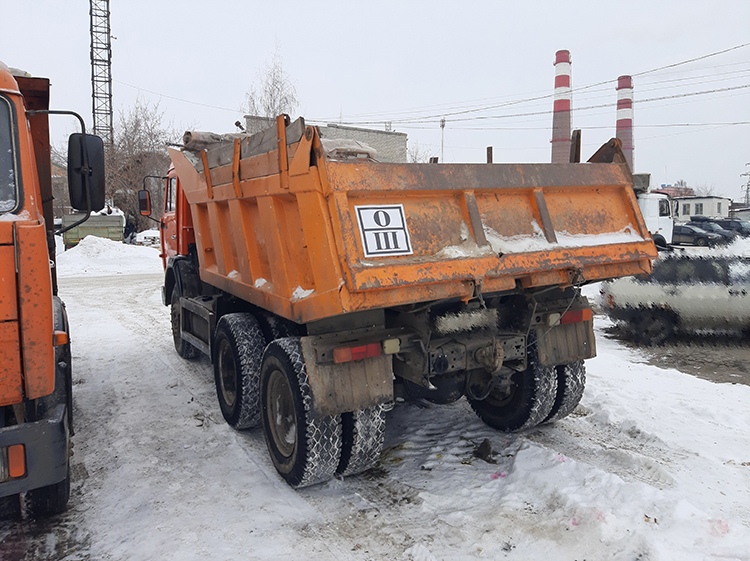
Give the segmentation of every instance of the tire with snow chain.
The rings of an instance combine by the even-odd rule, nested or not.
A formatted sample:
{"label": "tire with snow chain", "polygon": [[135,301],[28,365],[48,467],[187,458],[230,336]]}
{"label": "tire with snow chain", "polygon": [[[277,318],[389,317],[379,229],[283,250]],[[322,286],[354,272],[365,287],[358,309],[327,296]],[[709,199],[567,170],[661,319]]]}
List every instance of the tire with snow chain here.
{"label": "tire with snow chain", "polygon": [[335,475],[341,454],[342,431],[340,415],[317,418],[312,415],[311,407],[312,397],[303,358],[299,338],[289,336],[269,343],[264,353],[261,370],[261,403],[264,434],[270,455],[277,470],[290,486],[300,488],[329,480]]}
{"label": "tire with snow chain", "polygon": [[260,400],[259,395],[261,359],[266,343],[257,320],[250,313],[232,313],[222,316],[217,326],[212,347],[214,375],[218,399],[222,414],[229,425],[237,429],[246,429],[260,425]]}
{"label": "tire with snow chain", "polygon": [[555,366],[557,377],[557,393],[555,402],[545,422],[554,422],[567,416],[574,411],[581,399],[585,388],[586,374],[585,365],[583,359],[569,364]]}
{"label": "tire with snow chain", "polygon": [[359,474],[371,468],[377,463],[383,448],[386,421],[385,412],[381,404],[356,411],[342,414],[342,450],[341,457],[337,471],[337,475],[345,476]]}
{"label": "tire with snow chain", "polygon": [[183,340],[181,334],[181,320],[182,310],[179,302],[181,297],[179,292],[176,287],[172,292],[170,303],[170,315],[174,346],[179,356],[185,359],[192,359],[197,357],[201,353],[198,349],[189,343]]}
{"label": "tire with snow chain", "polygon": [[513,432],[531,428],[541,423],[548,417],[557,397],[557,375],[554,367],[544,367],[540,365],[533,330],[528,343],[527,370],[513,373],[510,392],[503,392],[499,389],[492,390],[484,400],[468,398],[472,409],[488,425],[502,431]]}

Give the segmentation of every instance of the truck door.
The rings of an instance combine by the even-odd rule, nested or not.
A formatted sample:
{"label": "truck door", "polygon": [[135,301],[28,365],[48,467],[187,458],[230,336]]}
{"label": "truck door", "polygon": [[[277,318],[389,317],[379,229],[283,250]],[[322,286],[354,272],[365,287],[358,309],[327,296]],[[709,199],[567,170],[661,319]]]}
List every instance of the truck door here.
{"label": "truck door", "polygon": [[176,193],[177,187],[177,178],[173,170],[171,169],[165,182],[164,207],[161,222],[161,246],[163,263],[165,267],[168,259],[178,254],[177,239]]}

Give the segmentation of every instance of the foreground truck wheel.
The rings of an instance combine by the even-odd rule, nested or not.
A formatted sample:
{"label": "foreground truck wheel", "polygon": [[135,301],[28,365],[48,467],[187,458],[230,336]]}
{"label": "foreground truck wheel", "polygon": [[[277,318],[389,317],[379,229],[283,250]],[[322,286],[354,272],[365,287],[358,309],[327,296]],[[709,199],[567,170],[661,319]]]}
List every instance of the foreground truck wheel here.
{"label": "foreground truck wheel", "polygon": [[548,418],[557,398],[557,373],[554,367],[544,367],[539,364],[535,342],[531,342],[528,351],[528,366],[525,371],[513,373],[511,390],[495,389],[484,399],[469,398],[470,405],[481,419],[490,426],[502,431],[511,432],[532,428]]}
{"label": "foreground truck wheel", "polygon": [[[59,405],[64,405],[66,412],[66,422],[69,436],[73,436],[72,399],[72,361],[70,343],[55,348],[55,391],[50,395],[38,399],[34,408],[29,403],[28,416],[30,420],[42,420],[49,417],[51,412]],[[62,513],[66,510],[70,495],[70,450],[69,446],[64,461],[66,465],[66,476],[62,481],[26,492],[25,501],[28,514],[34,518],[50,516]],[[69,334],[69,325],[64,305],[61,299],[53,296],[54,326],[55,330],[62,331]]]}
{"label": "foreground truck wheel", "polygon": [[555,402],[545,422],[553,422],[561,419],[573,412],[579,403],[584,393],[586,376],[585,365],[583,359],[569,364],[556,366],[555,369],[557,373],[557,394]]}
{"label": "foreground truck wheel", "polygon": [[182,339],[181,332],[182,310],[180,304],[180,294],[175,286],[175,288],[172,293],[170,309],[171,323],[173,337],[175,349],[179,356],[186,359],[191,359],[199,356],[199,350]]}
{"label": "foreground truck wheel", "polygon": [[263,428],[268,449],[276,469],[289,485],[296,488],[303,487],[326,481],[334,476],[338,468],[341,455],[342,437],[341,419],[339,415],[314,418],[311,409],[311,396],[299,338],[283,338],[270,343],[264,353],[261,371],[261,399]]}
{"label": "foreground truck wheel", "polygon": [[378,405],[354,412],[342,414],[342,451],[337,474],[342,476],[355,475],[363,472],[371,468],[378,462],[384,443],[386,419],[382,405]]}
{"label": "foreground truck wheel", "polygon": [[214,374],[218,400],[223,415],[228,424],[237,429],[245,429],[258,426],[260,422],[259,387],[260,373],[260,363],[265,343],[265,339],[256,319],[249,313],[232,313],[223,316],[217,326],[213,346],[213,355]]}

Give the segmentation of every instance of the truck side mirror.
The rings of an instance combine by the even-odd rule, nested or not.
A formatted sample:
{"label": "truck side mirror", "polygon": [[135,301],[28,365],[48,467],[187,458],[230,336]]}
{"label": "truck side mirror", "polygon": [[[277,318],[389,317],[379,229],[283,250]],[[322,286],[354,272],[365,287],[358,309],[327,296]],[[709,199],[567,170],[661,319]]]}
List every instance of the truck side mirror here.
{"label": "truck side mirror", "polygon": [[138,197],[139,209],[141,216],[150,216],[152,211],[151,204],[151,200],[150,193],[147,189],[143,189],[138,191]]}
{"label": "truck side mirror", "polygon": [[69,136],[68,151],[68,178],[70,202],[72,207],[77,210],[88,211],[99,211],[105,206],[105,179],[104,148],[102,139],[94,135],[75,133]]}

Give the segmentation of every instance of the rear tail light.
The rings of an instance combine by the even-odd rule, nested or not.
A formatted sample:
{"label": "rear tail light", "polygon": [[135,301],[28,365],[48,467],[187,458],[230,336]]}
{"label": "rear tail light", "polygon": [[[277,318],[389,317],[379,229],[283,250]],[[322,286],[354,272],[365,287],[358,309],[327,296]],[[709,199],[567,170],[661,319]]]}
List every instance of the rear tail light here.
{"label": "rear tail light", "polygon": [[333,355],[334,363],[338,364],[355,361],[362,360],[379,356],[382,354],[381,342],[376,342],[367,344],[350,347],[341,347],[333,349]]}
{"label": "rear tail light", "polygon": [[593,312],[591,308],[586,308],[579,310],[571,310],[565,313],[561,316],[560,323],[564,325],[565,324],[578,323],[585,321],[592,320],[593,316]]}

